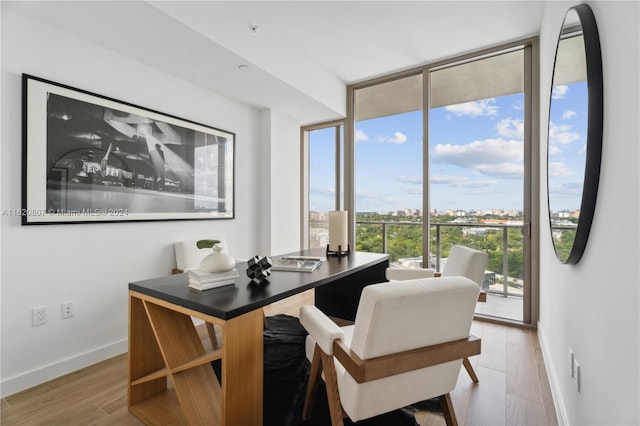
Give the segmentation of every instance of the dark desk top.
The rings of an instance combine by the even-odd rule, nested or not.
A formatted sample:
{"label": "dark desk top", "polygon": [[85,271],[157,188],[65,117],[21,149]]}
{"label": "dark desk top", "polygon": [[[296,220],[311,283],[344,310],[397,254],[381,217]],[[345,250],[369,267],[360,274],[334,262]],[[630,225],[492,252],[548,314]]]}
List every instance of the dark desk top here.
{"label": "dark desk top", "polygon": [[246,276],[247,263],[243,262],[236,265],[240,277],[236,280],[236,284],[203,291],[194,290],[188,287],[188,278],[186,274],[173,275],[129,283],[129,289],[150,296],[209,315],[227,320],[293,295],[328,283],[388,260],[388,254],[356,252],[343,256],[326,256],[324,249],[312,249],[271,257],[273,262],[284,256],[302,255],[309,256],[322,256],[328,259],[314,272],[272,271],[266,284],[256,284]]}

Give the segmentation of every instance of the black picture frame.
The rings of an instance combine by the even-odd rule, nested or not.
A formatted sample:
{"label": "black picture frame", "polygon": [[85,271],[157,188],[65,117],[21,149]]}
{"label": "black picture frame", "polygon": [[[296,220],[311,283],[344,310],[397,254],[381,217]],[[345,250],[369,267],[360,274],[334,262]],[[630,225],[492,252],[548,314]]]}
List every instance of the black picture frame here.
{"label": "black picture frame", "polygon": [[23,73],[22,225],[202,219],[233,219],[235,215],[235,133],[223,130],[90,92]]}

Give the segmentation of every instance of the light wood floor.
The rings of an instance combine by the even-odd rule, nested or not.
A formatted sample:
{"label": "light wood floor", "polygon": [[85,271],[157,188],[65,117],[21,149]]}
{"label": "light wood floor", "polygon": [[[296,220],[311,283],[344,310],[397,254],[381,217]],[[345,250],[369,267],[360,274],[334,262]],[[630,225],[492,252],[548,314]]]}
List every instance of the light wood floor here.
{"label": "light wood floor", "polygon": [[[472,333],[482,338],[482,354],[470,359],[481,382],[474,385],[462,368],[452,398],[459,425],[558,425],[536,331],[477,321],[473,322]],[[127,412],[127,356],[124,354],[3,399],[1,403],[1,422],[2,426],[17,425],[141,425],[139,421]],[[296,314],[300,304],[312,303],[314,294],[307,292],[265,308],[267,316],[279,313]],[[427,412],[420,412],[415,415],[421,426],[445,424],[442,416]],[[201,336],[206,339],[205,327],[200,327]]]}

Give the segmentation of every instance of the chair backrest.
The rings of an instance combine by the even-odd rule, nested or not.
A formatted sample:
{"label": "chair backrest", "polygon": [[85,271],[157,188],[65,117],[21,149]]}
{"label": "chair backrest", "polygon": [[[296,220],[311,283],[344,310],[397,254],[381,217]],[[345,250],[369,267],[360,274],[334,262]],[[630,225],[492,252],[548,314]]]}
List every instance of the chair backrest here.
{"label": "chair backrest", "polygon": [[222,252],[229,254],[225,237],[205,237],[205,238],[175,242],[176,265],[177,269],[183,270],[183,271],[189,268],[198,268],[204,257],[211,253],[211,249],[198,249],[196,245],[197,241],[204,239],[220,240],[218,245],[222,248]]}
{"label": "chair backrest", "polygon": [[367,359],[468,337],[478,296],[480,290],[477,284],[467,278],[458,276],[442,278],[426,278],[388,283],[369,285],[363,290],[356,315],[350,349],[362,359]]}
{"label": "chair backrest", "polygon": [[390,267],[386,269],[385,274],[386,279],[390,281],[406,280],[422,278],[429,278],[434,277],[434,269],[418,268],[408,268]]}
{"label": "chair backrest", "polygon": [[463,276],[472,280],[481,287],[484,276],[484,274],[488,261],[488,254],[482,251],[476,250],[465,246],[457,245],[453,245],[451,249],[445,265],[442,271],[442,277]]}

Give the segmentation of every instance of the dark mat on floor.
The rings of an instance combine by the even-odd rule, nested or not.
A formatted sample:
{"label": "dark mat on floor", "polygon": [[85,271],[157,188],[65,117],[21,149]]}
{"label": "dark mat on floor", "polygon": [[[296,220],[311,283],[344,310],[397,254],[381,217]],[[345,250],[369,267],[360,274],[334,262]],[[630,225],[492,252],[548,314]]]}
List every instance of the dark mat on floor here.
{"label": "dark mat on floor", "polygon": [[[297,318],[285,315],[267,316],[267,327],[264,332],[264,426],[330,426],[330,420],[325,388],[321,385],[318,390],[317,397],[310,418],[306,423],[301,423],[301,417],[310,365],[305,355],[305,341],[307,334]],[[359,426],[418,426],[412,413],[418,410],[426,410],[440,412],[439,400],[435,399],[422,402],[406,408],[355,423]],[[345,418],[345,425],[354,425],[349,420]]]}
{"label": "dark mat on floor", "polygon": [[306,330],[301,326],[297,318],[285,315],[267,316],[267,326],[264,332],[264,361],[263,426],[295,426],[300,425],[306,387],[310,366],[305,355],[305,341],[307,334]]}

